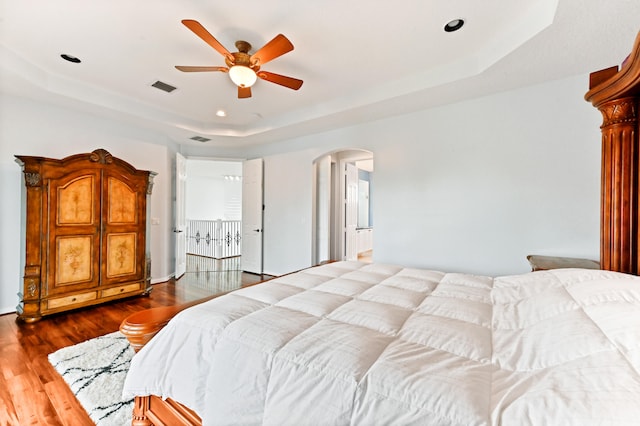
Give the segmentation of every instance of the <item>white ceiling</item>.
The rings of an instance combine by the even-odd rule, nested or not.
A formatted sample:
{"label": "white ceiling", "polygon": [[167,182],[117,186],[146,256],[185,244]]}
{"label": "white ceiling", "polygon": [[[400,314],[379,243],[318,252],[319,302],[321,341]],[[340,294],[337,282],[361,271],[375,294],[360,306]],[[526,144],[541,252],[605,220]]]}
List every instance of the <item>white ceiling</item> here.
{"label": "white ceiling", "polygon": [[[161,131],[176,143],[215,146],[241,146],[271,142],[501,91],[589,72],[620,63],[629,52],[640,27],[640,0],[402,0],[391,2],[356,0],[289,1],[275,0],[198,1],[118,0],[0,0],[0,91],[112,117]],[[226,73],[181,73],[173,65],[225,65],[222,56],[180,23],[182,19],[196,19],[231,52],[237,39],[249,41],[256,50],[280,32],[289,38],[296,49],[264,65],[261,69],[305,80],[297,92],[259,79],[254,86],[252,99],[237,99],[237,92]],[[463,18],[466,25],[458,32],[446,33],[442,28],[449,20]],[[178,87],[168,94],[150,86],[158,80]],[[61,53],[78,57],[82,62],[76,65],[60,58]],[[193,135],[212,139],[205,143],[191,141]],[[221,118],[214,113],[223,108],[228,116]]]}

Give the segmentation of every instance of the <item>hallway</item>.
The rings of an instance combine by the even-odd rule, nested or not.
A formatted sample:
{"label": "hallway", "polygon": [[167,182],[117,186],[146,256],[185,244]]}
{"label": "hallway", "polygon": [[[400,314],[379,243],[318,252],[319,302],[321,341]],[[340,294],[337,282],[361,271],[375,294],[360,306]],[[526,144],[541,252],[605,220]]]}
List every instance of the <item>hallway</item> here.
{"label": "hallway", "polygon": [[241,270],[241,257],[239,256],[221,259],[216,259],[208,257],[187,254],[186,271],[184,275],[177,280],[177,284],[184,288],[194,292],[201,292],[205,296],[235,290],[245,285],[268,279],[274,277],[267,275],[261,275],[246,273]]}

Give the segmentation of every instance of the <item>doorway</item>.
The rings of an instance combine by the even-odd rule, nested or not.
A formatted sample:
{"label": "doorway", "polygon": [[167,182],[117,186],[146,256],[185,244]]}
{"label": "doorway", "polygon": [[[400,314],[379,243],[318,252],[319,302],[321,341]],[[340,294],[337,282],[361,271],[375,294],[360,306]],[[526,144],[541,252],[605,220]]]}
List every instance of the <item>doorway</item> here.
{"label": "doorway", "polygon": [[321,156],[313,161],[312,263],[317,264],[330,260],[356,260],[371,262],[373,258],[373,213],[371,199],[374,191],[373,176],[373,153],[365,150],[352,149],[332,152]]}
{"label": "doorway", "polygon": [[[243,264],[244,256],[253,253],[251,245],[247,246],[242,224],[246,218],[245,212],[257,204],[262,205],[262,182],[252,178],[248,186],[244,175],[256,168],[246,166],[261,163],[261,159],[249,161],[185,158],[177,154],[176,186],[184,186],[180,196],[176,190],[176,259],[184,257],[183,273],[179,275],[176,266],[176,277],[183,288],[189,288],[191,292],[199,289],[210,294],[232,290],[261,278],[261,274],[254,276],[247,274]],[[260,199],[252,200],[243,199],[246,193],[256,197],[260,194]],[[182,216],[182,225],[178,224],[178,216]],[[185,165],[179,167],[181,160]],[[254,190],[257,184],[260,190]],[[258,258],[262,258],[261,249]]]}

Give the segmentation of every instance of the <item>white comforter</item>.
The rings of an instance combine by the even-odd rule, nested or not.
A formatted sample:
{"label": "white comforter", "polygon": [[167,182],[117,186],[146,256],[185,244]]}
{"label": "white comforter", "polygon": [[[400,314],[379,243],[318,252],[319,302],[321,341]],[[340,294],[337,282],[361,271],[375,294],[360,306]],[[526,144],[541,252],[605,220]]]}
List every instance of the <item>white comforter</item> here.
{"label": "white comforter", "polygon": [[340,262],[317,267],[228,294],[182,312],[134,357],[124,388],[124,397],[152,394],[175,399],[194,409],[203,419],[204,424],[333,425],[541,425],[640,424],[640,278],[616,273],[592,270],[565,269],[496,278],[404,268],[392,265]]}

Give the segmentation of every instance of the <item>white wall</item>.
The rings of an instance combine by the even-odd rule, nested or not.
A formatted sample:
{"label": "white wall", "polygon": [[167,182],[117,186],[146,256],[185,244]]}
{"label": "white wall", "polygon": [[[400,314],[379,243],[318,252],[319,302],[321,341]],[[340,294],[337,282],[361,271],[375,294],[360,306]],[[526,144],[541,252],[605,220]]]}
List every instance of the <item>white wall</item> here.
{"label": "white wall", "polygon": [[[557,82],[492,96],[394,120],[394,126],[377,126],[371,129],[376,135],[376,197],[373,201],[376,218],[375,257],[384,261],[493,275],[523,272],[529,269],[524,256],[533,253],[599,258],[600,113],[582,99],[589,80],[585,77]],[[391,127],[403,129],[403,134],[397,135],[387,131]],[[400,143],[385,144],[384,139]],[[401,249],[408,240],[410,246]]]}
{"label": "white wall", "polygon": [[242,176],[242,161],[224,161],[187,159],[186,209],[187,219],[196,220],[214,220],[218,219],[229,220],[241,220],[242,180],[225,180],[223,176]]}
{"label": "white wall", "polygon": [[[265,183],[264,272],[281,274],[309,266],[312,261],[312,160],[341,148],[367,149],[375,154],[376,194],[372,206],[375,217],[374,260],[436,269],[495,275],[526,272],[529,268],[524,256],[531,253],[598,258],[599,236],[600,113],[583,100],[589,77],[584,75],[401,116],[249,149],[243,152],[201,147],[191,155],[237,158],[264,158]],[[0,313],[14,309],[21,276],[19,269],[20,221],[19,213],[21,173],[12,156],[16,154],[61,157],[102,147],[137,167],[157,171],[150,211],[161,223],[151,228],[153,281],[166,279],[173,273],[172,192],[173,148],[165,146],[162,135],[63,108],[42,105],[3,94],[0,104],[0,224]]]}
{"label": "white wall", "polygon": [[14,159],[14,155],[29,155],[58,158],[102,148],[138,168],[157,172],[150,203],[151,217],[158,219],[159,225],[151,225],[152,282],[165,281],[173,273],[171,233],[172,215],[171,177],[173,152],[165,146],[156,144],[164,136],[68,109],[38,104],[28,100],[3,94],[0,100],[0,212],[0,313],[13,312],[18,301],[16,294],[20,289],[22,273],[20,269],[20,247],[23,239],[20,226],[21,189],[23,185],[21,169]]}
{"label": "white wall", "polygon": [[526,272],[530,269],[525,256],[530,253],[599,258],[600,113],[583,99],[588,83],[588,75],[558,81],[302,138],[255,150],[253,155],[265,157],[265,270],[276,274],[310,266],[312,255],[310,237],[312,162],[322,154],[340,148],[361,148],[373,151],[376,170],[376,197],[372,200],[375,217],[374,260],[444,270],[496,275]]}
{"label": "white wall", "polygon": [[187,219],[194,220],[210,220],[223,219],[225,215],[224,196],[224,183],[221,179],[197,176],[193,176],[187,172],[186,199],[186,213]]}

